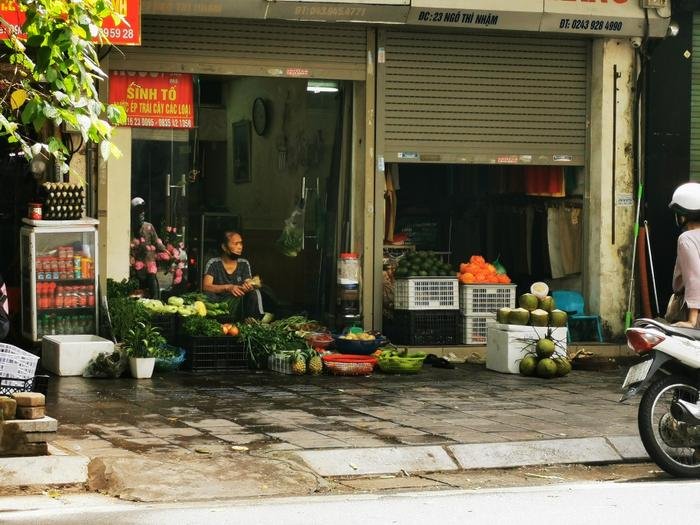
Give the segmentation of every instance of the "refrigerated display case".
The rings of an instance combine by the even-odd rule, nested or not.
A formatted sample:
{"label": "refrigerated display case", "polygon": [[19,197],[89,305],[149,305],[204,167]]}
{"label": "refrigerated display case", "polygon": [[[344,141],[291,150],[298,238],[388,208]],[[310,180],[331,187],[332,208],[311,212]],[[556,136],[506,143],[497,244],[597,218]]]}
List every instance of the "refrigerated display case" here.
{"label": "refrigerated display case", "polygon": [[98,247],[97,228],[99,221],[89,218],[76,221],[38,221],[24,218],[20,238],[21,263],[22,335],[32,341],[40,341],[44,335],[83,334],[96,334],[98,310],[97,289]]}

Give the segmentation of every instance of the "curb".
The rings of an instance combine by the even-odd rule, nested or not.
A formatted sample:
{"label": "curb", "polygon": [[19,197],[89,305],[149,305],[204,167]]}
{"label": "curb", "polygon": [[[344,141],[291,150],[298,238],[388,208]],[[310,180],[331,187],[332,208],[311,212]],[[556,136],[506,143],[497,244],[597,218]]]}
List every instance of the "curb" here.
{"label": "curb", "polygon": [[57,455],[53,456],[43,456],[19,457],[0,458],[0,487],[15,487],[25,485],[57,485],[82,484],[87,483],[89,458],[78,456]]}
{"label": "curb", "polygon": [[309,450],[295,453],[306,465],[319,475],[326,477],[343,477],[381,475],[395,475],[405,472],[428,472],[499,468],[511,468],[537,465],[615,463],[649,460],[638,436],[616,436],[509,442],[403,447],[386,447],[347,449]]}

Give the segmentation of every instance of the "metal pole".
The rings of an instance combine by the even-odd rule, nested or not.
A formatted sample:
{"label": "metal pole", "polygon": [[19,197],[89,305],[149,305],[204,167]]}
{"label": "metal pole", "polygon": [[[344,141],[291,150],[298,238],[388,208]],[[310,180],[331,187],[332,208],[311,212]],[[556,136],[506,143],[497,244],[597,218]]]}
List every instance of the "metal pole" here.
{"label": "metal pole", "polygon": [[650,267],[652,279],[652,284],[653,288],[656,307],[656,312],[660,315],[660,311],[657,291],[653,261],[650,241],[650,237],[648,223],[646,220],[644,222],[647,241],[647,247]]}

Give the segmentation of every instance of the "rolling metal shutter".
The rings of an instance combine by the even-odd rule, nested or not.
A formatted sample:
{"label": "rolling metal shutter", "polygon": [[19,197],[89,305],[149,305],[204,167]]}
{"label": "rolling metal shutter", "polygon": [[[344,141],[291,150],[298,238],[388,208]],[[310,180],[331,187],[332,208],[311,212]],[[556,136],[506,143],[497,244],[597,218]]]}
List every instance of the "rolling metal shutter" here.
{"label": "rolling metal shutter", "polygon": [[700,181],[700,14],[696,11],[693,15],[692,43],[691,86],[691,107],[690,130],[690,180],[695,181]]}
{"label": "rolling metal shutter", "polygon": [[[546,37],[423,32],[385,30],[379,34],[378,102],[379,152],[387,162],[492,163],[584,165],[586,152],[589,69],[589,45],[587,40]],[[381,48],[385,50],[385,64],[381,63]]]}
{"label": "rolling metal shutter", "polygon": [[233,75],[273,76],[305,76],[352,80],[365,80],[367,68],[367,29],[361,26],[263,21],[247,21],[223,18],[144,16],[142,46],[127,48],[123,58],[115,52],[110,57],[110,69],[128,68],[134,70],[181,72]]}

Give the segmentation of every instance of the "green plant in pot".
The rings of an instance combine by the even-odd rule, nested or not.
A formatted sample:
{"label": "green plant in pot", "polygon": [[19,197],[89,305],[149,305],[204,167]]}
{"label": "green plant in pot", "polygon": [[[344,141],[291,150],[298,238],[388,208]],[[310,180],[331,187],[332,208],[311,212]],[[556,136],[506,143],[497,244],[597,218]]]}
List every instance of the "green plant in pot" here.
{"label": "green plant in pot", "polygon": [[129,358],[129,365],[132,376],[136,378],[151,378],[155,363],[155,354],[157,350],[167,343],[157,328],[147,323],[141,322],[137,322],[133,328],[129,329],[123,340],[122,346]]}

